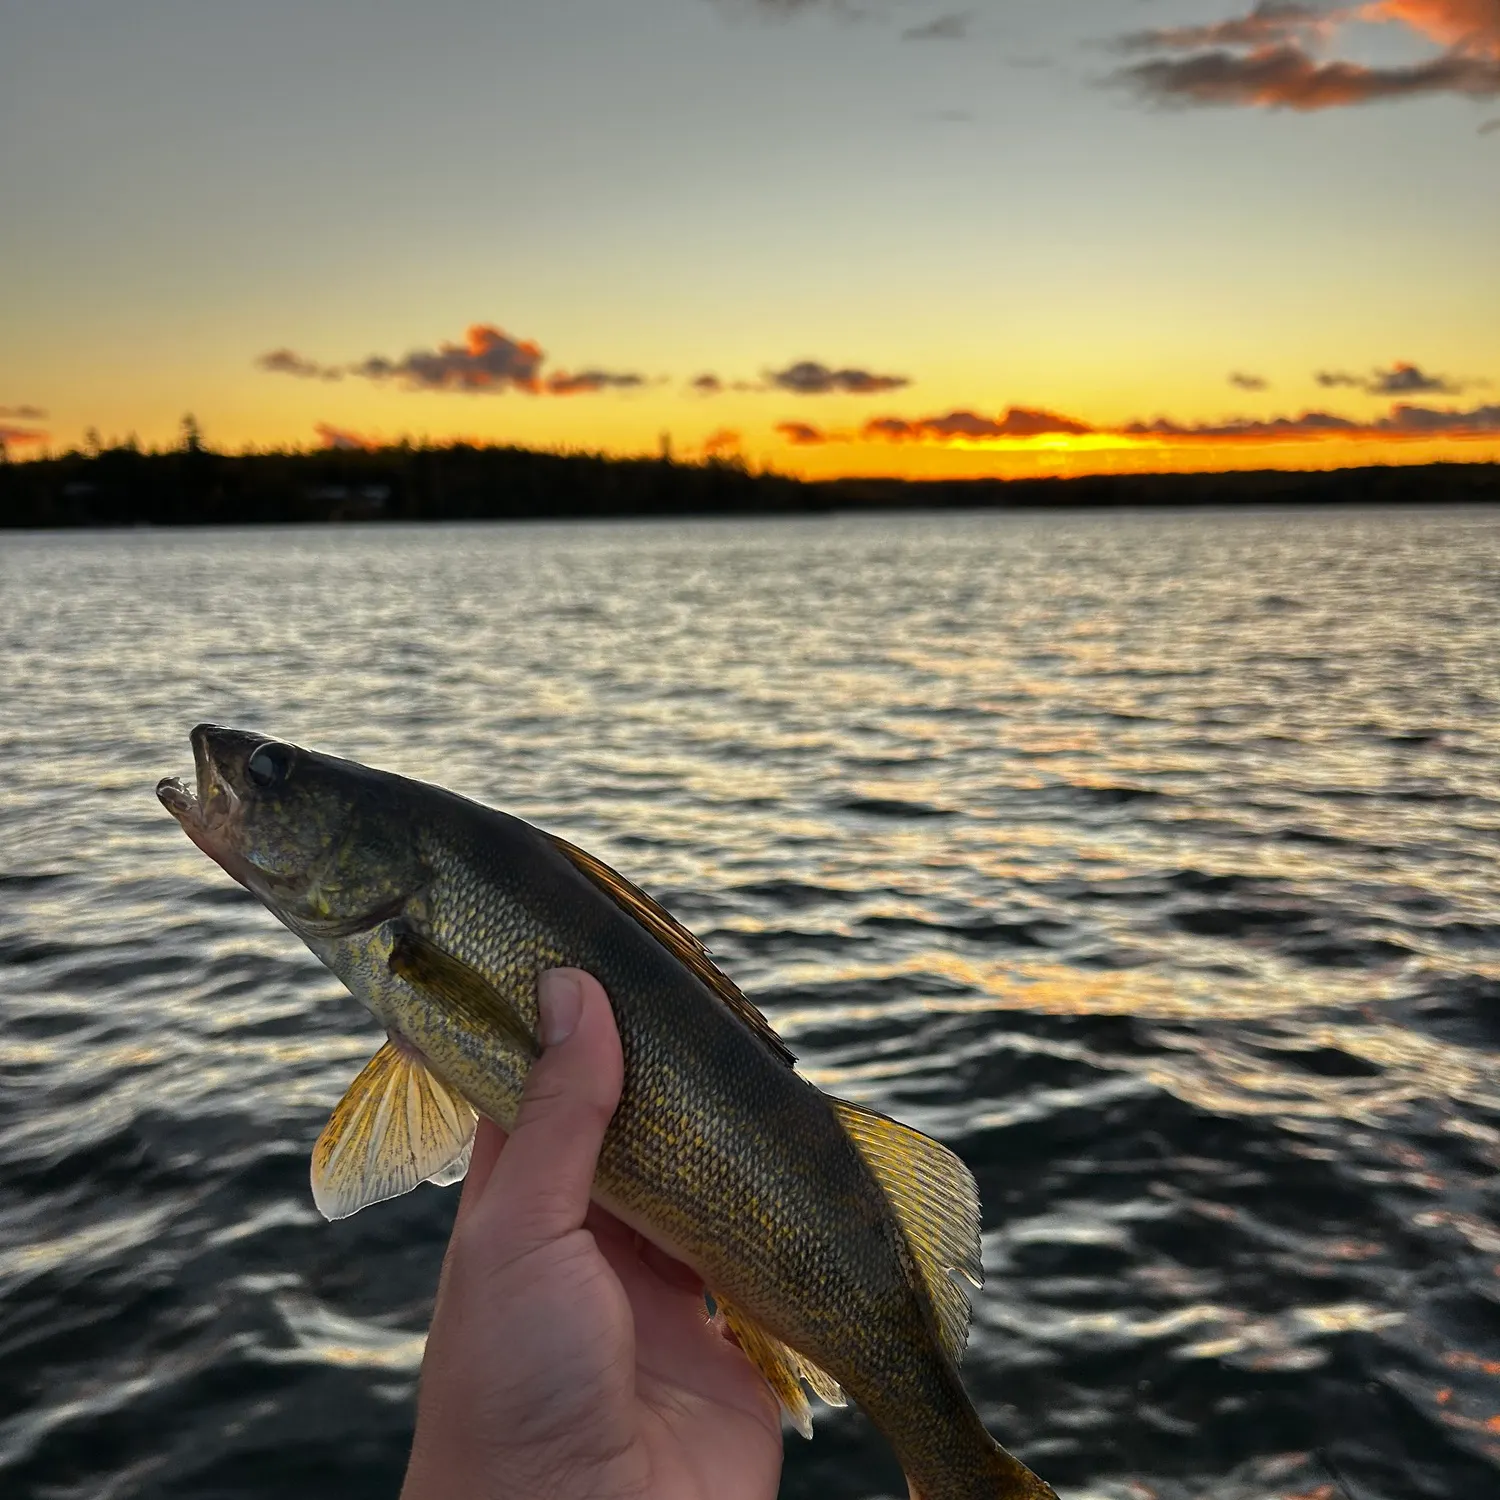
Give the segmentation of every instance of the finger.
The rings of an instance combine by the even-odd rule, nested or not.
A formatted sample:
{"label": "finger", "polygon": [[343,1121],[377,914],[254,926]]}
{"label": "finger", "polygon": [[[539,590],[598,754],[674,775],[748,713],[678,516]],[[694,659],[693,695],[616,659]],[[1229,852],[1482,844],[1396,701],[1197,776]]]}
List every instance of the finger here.
{"label": "finger", "polygon": [[474,1210],[484,1193],[505,1140],[504,1132],[486,1117],[481,1116],[478,1121],[469,1167],[464,1181],[454,1223],[463,1222]]}
{"label": "finger", "polygon": [[495,1204],[495,1233],[517,1254],[577,1230],[586,1217],[600,1145],[619,1098],[623,1079],[623,1059],[609,1000],[597,980],[579,970],[561,969],[543,973],[538,986],[543,1052],[530,1071],[515,1123],[483,1194],[485,1213]]}

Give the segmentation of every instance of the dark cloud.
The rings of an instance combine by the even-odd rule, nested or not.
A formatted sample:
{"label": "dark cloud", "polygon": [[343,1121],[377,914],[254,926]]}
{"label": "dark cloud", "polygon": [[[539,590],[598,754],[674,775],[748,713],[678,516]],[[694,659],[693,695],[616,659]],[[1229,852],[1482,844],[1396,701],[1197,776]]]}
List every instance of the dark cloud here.
{"label": "dark cloud", "polygon": [[961,40],[966,38],[973,18],[969,12],[944,14],[925,23],[908,27],[900,34],[905,41]]}
{"label": "dark cloud", "polygon": [[704,373],[694,378],[690,383],[690,388],[697,393],[705,395],[713,395],[721,393],[724,388],[724,384],[719,377],[711,373]]}
{"label": "dark cloud", "polygon": [[1250,373],[1236,371],[1230,373],[1227,378],[1230,384],[1240,389],[1253,392],[1263,391],[1268,388],[1269,383],[1264,377]]}
{"label": "dark cloud", "polygon": [[633,389],[645,384],[645,377],[635,372],[614,372],[592,369],[573,374],[555,373],[546,378],[545,386],[548,393],[563,395],[596,392],[607,389]]}
{"label": "dark cloud", "polygon": [[1322,410],[1307,410],[1298,415],[1267,418],[1235,417],[1209,422],[1183,422],[1164,416],[1114,427],[1098,427],[1042,409],[1011,407],[994,419],[968,410],[955,410],[943,416],[911,418],[884,416],[871,419],[856,431],[828,431],[797,422],[784,422],[775,429],[790,443],[801,446],[869,441],[953,443],[1022,440],[1052,436],[1165,440],[1167,444],[1308,442],[1324,439],[1422,439],[1500,437],[1500,404],[1481,405],[1466,410],[1395,403],[1383,417],[1363,421]]}
{"label": "dark cloud", "polygon": [[646,378],[638,373],[589,368],[572,374],[562,370],[543,375],[544,352],[536,342],[515,339],[491,324],[470,325],[462,343],[440,343],[436,349],[412,351],[398,361],[378,354],[345,366],[325,366],[284,346],[260,356],[255,363],[263,370],[306,378],[336,380],[346,373],[379,382],[398,381],[411,390],[471,392],[523,391],[530,394],[568,395],[640,387]]}
{"label": "dark cloud", "polygon": [[259,356],[255,362],[258,367],[269,372],[286,374],[301,378],[315,378],[333,381],[341,379],[344,372],[341,368],[321,365],[286,347],[282,347]]}
{"label": "dark cloud", "polygon": [[825,394],[835,392],[866,394],[901,388],[911,383],[907,376],[881,375],[858,369],[832,369],[816,361],[799,361],[780,371],[768,373],[767,379],[771,387],[803,395]]}
{"label": "dark cloud", "polygon": [[1315,373],[1315,381],[1324,388],[1354,388],[1373,395],[1388,396],[1426,394],[1456,395],[1483,381],[1462,380],[1439,374],[1427,373],[1411,362],[1397,361],[1388,369],[1376,369],[1368,377],[1341,371],[1320,371]]}
{"label": "dark cloud", "polygon": [[967,410],[955,410],[945,415],[908,420],[890,417],[875,419],[865,424],[861,436],[897,441],[931,438],[947,441],[1007,438],[1027,438],[1052,434],[1078,435],[1092,431],[1088,424],[1046,410],[1011,407],[1001,417],[992,419]]}
{"label": "dark cloud", "polygon": [[1194,439],[1271,439],[1359,432],[1361,424],[1334,414],[1310,410],[1295,418],[1280,417],[1266,420],[1237,418],[1215,423],[1184,424],[1163,417],[1147,422],[1132,422],[1118,430],[1126,436],[1160,436]]}
{"label": "dark cloud", "polygon": [[1150,423],[1132,423],[1118,430],[1127,435],[1160,436],[1190,439],[1265,441],[1334,436],[1359,437],[1472,437],[1500,433],[1500,404],[1475,407],[1471,410],[1439,409],[1400,403],[1393,405],[1386,416],[1365,423],[1322,411],[1307,411],[1296,417],[1281,417],[1268,420],[1232,419],[1218,423],[1180,424],[1161,417]]}
{"label": "dark cloud", "polygon": [[397,379],[414,389],[473,392],[521,390],[536,394],[542,387],[539,372],[545,356],[538,343],[514,339],[493,325],[475,324],[468,329],[463,344],[443,343],[435,350],[414,350],[398,362],[376,355],[350,367],[353,373],[378,381]]}
{"label": "dark cloud", "polygon": [[[1494,0],[1370,0],[1333,9],[1265,0],[1248,13],[1216,23],[1132,32],[1118,41],[1120,48],[1164,53],[1113,75],[1155,103],[1184,106],[1254,106],[1312,111],[1443,92],[1476,98],[1500,95],[1500,5]],[[1397,25],[1445,49],[1440,54],[1409,64],[1373,67],[1337,58],[1322,60],[1307,50],[1353,22]]]}
{"label": "dark cloud", "polygon": [[1429,408],[1406,404],[1396,404],[1388,417],[1374,424],[1379,431],[1408,435],[1443,436],[1468,436],[1494,433],[1500,435],[1500,403],[1475,407],[1468,411]]}
{"label": "dark cloud", "polygon": [[1223,50],[1204,51],[1181,59],[1157,58],[1123,70],[1115,76],[1155,103],[1182,106],[1258,106],[1307,112],[1427,94],[1450,93],[1478,97],[1500,94],[1500,60],[1454,52],[1410,66],[1374,68],[1343,61],[1318,62],[1297,45],[1282,45],[1242,55]]}
{"label": "dark cloud", "polygon": [[23,404],[12,407],[0,406],[0,419],[8,419],[30,421],[45,420],[49,413],[40,407],[28,404]]}
{"label": "dark cloud", "polygon": [[1331,29],[1331,17],[1318,7],[1294,3],[1278,3],[1274,0],[1263,0],[1247,14],[1216,23],[1151,29],[1129,33],[1119,38],[1116,45],[1123,50],[1193,50],[1218,47],[1262,47],[1289,39],[1309,31],[1323,32]]}

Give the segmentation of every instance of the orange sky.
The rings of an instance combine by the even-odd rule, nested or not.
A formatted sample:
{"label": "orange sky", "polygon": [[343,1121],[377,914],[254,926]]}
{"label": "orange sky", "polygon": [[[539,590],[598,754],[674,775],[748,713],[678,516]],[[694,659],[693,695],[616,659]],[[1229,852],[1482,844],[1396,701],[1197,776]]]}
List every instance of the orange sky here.
{"label": "orange sky", "polygon": [[1123,16],[1117,0],[1074,0],[1068,7],[850,8],[833,0],[574,0],[566,7],[496,7],[488,0],[433,0],[428,8],[267,0],[251,11],[79,1],[18,11],[0,54],[0,138],[27,143],[0,163],[0,441],[14,458],[128,437],[168,446],[191,410],[210,445],[226,449],[453,438],[622,453],[718,454],[801,475],[983,476],[1500,459],[1500,4],[1493,0],[1358,0],[1348,5],[1254,5],[1251,0],[1166,0]]}

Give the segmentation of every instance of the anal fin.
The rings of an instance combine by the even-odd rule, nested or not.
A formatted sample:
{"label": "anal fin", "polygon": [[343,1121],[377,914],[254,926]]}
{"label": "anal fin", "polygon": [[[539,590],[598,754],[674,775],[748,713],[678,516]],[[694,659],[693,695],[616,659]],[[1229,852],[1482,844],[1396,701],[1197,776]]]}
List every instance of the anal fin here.
{"label": "anal fin", "polygon": [[715,1305],[744,1352],[765,1379],[795,1427],[804,1438],[812,1437],[812,1410],[803,1387],[804,1382],[827,1405],[841,1407],[847,1404],[841,1386],[825,1371],[769,1333],[753,1320],[726,1303],[715,1293]]}
{"label": "anal fin", "polygon": [[331,1221],[347,1217],[365,1206],[404,1194],[426,1180],[448,1186],[466,1173],[478,1116],[469,1101],[445,1085],[410,1048],[391,1039],[383,1044],[346,1091],[314,1146],[311,1168],[312,1193],[318,1210]]}

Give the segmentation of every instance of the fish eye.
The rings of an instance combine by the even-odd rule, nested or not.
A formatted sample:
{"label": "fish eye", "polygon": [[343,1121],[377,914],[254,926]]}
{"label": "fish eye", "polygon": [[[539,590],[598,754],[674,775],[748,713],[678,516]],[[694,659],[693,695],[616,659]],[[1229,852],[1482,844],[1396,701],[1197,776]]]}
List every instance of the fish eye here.
{"label": "fish eye", "polygon": [[251,754],[246,764],[247,773],[251,782],[260,789],[268,789],[285,781],[291,769],[293,753],[290,747],[273,741],[258,746]]}

